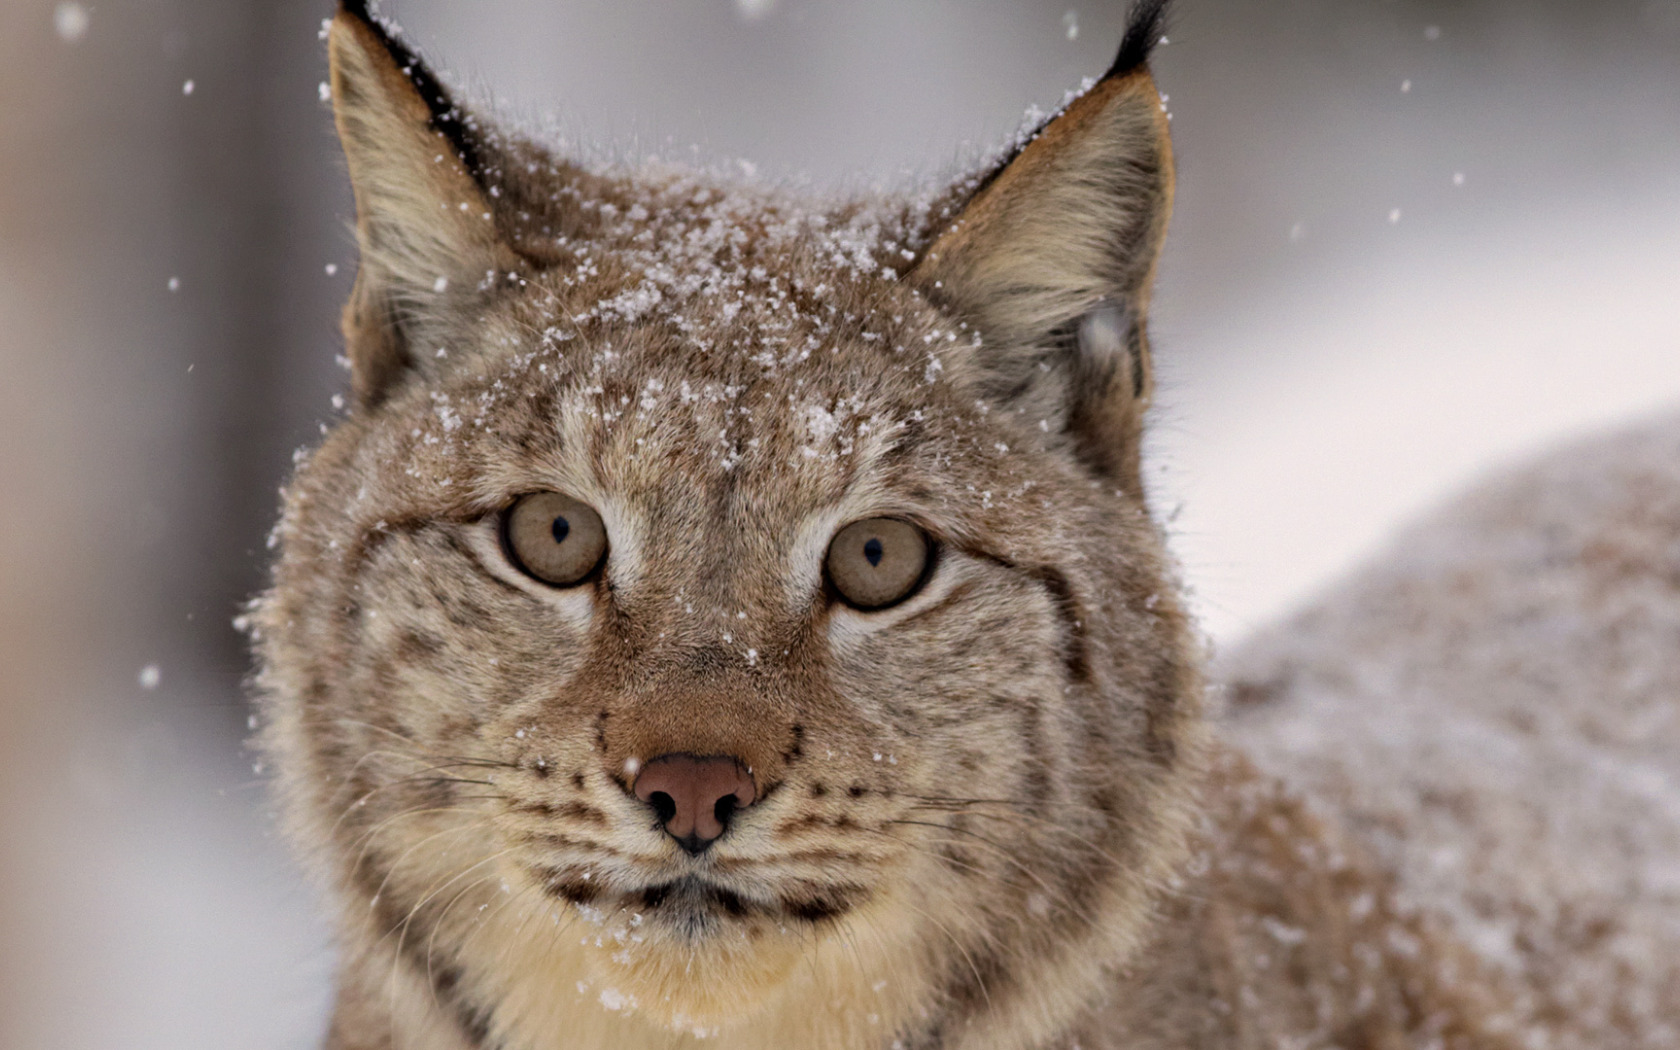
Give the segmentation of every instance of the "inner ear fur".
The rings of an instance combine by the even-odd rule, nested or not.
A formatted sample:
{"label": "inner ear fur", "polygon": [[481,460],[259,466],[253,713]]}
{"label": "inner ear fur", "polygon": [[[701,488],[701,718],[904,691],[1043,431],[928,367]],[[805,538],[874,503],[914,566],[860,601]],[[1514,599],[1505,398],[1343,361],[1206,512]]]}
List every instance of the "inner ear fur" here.
{"label": "inner ear fur", "polygon": [[467,119],[420,60],[359,3],[345,3],[329,27],[328,45],[335,123],[345,153],[355,197],[360,264],[354,289],[344,311],[343,323],[355,394],[362,405],[377,404],[409,370],[425,367],[424,356],[409,352],[410,335],[449,298],[472,292],[488,271],[513,268],[514,256],[500,241],[490,205],[475,169],[478,162]]}
{"label": "inner ear fur", "polygon": [[[1159,5],[1147,5],[1128,36],[1116,68],[1046,123],[1022,148],[982,182],[952,222],[934,239],[909,276],[921,292],[973,325],[982,338],[963,367],[985,394],[1050,424],[1093,469],[1126,485],[1137,485],[1141,419],[1153,387],[1146,323],[1149,295],[1171,208],[1174,167],[1166,115],[1146,60],[1149,43],[1158,37]],[[1096,308],[1123,319],[1120,338],[1101,338],[1082,345],[1079,321]]]}

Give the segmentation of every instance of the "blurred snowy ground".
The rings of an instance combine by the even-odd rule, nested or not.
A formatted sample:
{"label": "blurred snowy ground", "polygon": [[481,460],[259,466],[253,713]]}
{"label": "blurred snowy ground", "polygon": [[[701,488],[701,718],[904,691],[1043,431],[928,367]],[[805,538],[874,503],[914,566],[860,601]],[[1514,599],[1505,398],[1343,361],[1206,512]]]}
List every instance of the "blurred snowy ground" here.
{"label": "blurred snowy ground", "polygon": [[[0,492],[0,970],[0,1046],[48,1050],[308,1047],[321,1029],[330,959],[308,889],[267,830],[262,794],[240,749],[242,654],[226,622],[260,576],[263,535],[292,446],[310,440],[343,376],[333,368],[335,314],[352,272],[348,192],[315,88],[325,74],[315,34],[327,0],[13,0],[0,15]],[[1157,66],[1175,118],[1182,184],[1154,321],[1163,386],[1153,458],[1159,493],[1210,632],[1227,644],[1319,588],[1415,511],[1512,453],[1680,400],[1680,0],[1277,0],[1187,1]],[[753,158],[762,176],[856,189],[953,162],[1107,63],[1123,5],[1013,0],[474,0],[391,0],[386,9],[505,111],[557,126],[572,141],[614,140],[621,152]]]}

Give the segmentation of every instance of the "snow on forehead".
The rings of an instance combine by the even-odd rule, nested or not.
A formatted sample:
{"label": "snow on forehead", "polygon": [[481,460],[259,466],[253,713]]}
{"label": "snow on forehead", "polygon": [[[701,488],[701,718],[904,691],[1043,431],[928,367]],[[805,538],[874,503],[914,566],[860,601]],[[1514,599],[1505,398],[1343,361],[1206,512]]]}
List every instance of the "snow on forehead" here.
{"label": "snow on forehead", "polygon": [[686,374],[751,384],[806,361],[821,370],[813,355],[850,346],[904,353],[908,331],[932,323],[934,316],[900,277],[915,259],[924,209],[888,199],[823,207],[764,187],[731,185],[688,170],[657,170],[627,181],[561,181],[555,191],[584,217],[548,238],[557,259],[531,281],[526,328],[538,334],[536,349],[569,358],[570,372],[583,365],[598,376],[617,373],[652,356],[683,363]]}
{"label": "snow on forehead", "polygon": [[747,442],[777,432],[805,458],[828,462],[887,440],[928,411],[947,375],[941,358],[978,340],[963,323],[942,317],[902,279],[926,236],[928,204],[884,197],[871,202],[812,202],[766,187],[736,185],[690,170],[658,169],[625,179],[598,179],[556,170],[549,192],[576,218],[543,231],[552,253],[545,267],[510,277],[521,291],[490,342],[502,363],[480,379],[491,389],[474,392],[485,407],[548,389],[618,434],[683,419],[710,427],[726,465],[752,458]]}
{"label": "snow on forehead", "polygon": [[571,272],[557,274],[562,286],[588,289],[609,265],[616,277],[597,301],[571,305],[567,318],[577,325],[595,319],[628,321],[665,320],[686,333],[741,317],[773,328],[822,307],[841,285],[898,280],[896,268],[914,258],[900,212],[885,204],[825,209],[767,189],[727,185],[690,171],[656,171],[614,186],[618,200],[594,199],[574,190],[576,207],[596,220],[586,236],[555,235],[554,246],[571,259]]}

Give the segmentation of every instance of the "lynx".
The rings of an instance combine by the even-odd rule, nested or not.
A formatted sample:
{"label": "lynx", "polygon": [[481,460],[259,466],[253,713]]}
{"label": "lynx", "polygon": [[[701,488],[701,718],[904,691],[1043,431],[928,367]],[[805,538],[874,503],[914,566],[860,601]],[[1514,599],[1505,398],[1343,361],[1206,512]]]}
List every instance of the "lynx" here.
{"label": "lynx", "polygon": [[1147,65],[1163,5],[1139,5],[1112,67],[994,162],[940,191],[902,199],[807,201],[683,168],[583,166],[464,109],[386,21],[346,1],[328,29],[333,107],[355,194],[361,265],[343,320],[355,402],[287,486],[272,586],[251,608],[262,730],[291,830],[334,904],[341,945],[330,1050],[633,1050],[713,1043],[743,1050],[1138,1050],[1174,1047],[1513,1047],[1543,1022],[1516,977],[1474,954],[1450,925],[1404,900],[1400,865],[1214,736],[1204,702],[1204,656],[1140,476],[1139,447],[1153,384],[1146,314],[1174,186],[1166,117]]}

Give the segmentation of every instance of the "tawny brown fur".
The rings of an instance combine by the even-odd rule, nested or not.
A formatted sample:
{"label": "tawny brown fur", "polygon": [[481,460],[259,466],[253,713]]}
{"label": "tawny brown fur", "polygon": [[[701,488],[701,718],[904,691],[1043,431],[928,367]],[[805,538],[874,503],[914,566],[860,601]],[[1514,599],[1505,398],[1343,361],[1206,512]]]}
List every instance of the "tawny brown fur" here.
{"label": "tawny brown fur", "polygon": [[[1426,916],[1397,907],[1391,875],[1301,801],[1211,742],[1202,708],[1201,657],[1136,468],[1151,381],[1145,311],[1173,185],[1166,124],[1148,71],[1124,68],[1087,89],[999,169],[922,202],[808,204],[683,171],[589,172],[456,113],[474,158],[412,85],[407,58],[378,23],[341,12],[330,35],[336,115],[356,189],[362,266],[344,324],[358,402],[299,468],[286,494],[273,587],[253,608],[264,729],[294,837],[312,856],[337,909],[343,950],[331,1050],[637,1050],[713,1037],[730,1048],[806,1048],[1501,1047],[1508,989]],[[733,755],[750,768],[759,801],[699,858],[680,853],[628,790],[637,764],[668,752]],[[938,544],[937,564],[922,591],[894,608],[862,614],[833,599],[820,567],[829,538],[847,522],[886,514],[917,522]],[[606,570],[587,584],[556,590],[519,573],[501,549],[496,518],[522,492],[559,490],[598,509],[611,541]],[[1081,316],[1115,303],[1130,326],[1121,349],[1097,360],[1075,338]]]}
{"label": "tawny brown fur", "polygon": [[1503,1021],[1529,1045],[1574,1049],[1680,1047],[1680,550],[1680,417],[1671,415],[1508,469],[1405,532],[1370,566],[1293,618],[1259,635],[1223,662],[1230,685],[1232,728],[1258,762],[1334,806],[1338,818],[1394,878],[1406,906],[1430,911],[1453,936],[1477,949],[1513,996]]}

